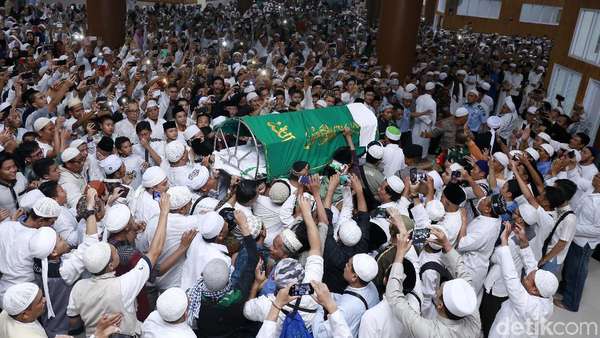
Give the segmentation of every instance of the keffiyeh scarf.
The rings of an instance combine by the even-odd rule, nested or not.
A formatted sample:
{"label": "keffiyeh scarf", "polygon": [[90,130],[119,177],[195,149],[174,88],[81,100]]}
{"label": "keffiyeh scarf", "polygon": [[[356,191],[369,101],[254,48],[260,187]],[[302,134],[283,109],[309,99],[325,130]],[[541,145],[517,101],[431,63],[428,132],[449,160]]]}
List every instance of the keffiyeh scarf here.
{"label": "keffiyeh scarf", "polygon": [[193,328],[193,321],[199,317],[202,299],[210,303],[217,303],[227,295],[232,290],[231,281],[231,277],[234,270],[230,269],[229,281],[227,285],[223,290],[211,291],[207,289],[202,276],[192,287],[187,290],[187,294],[189,302],[188,309],[188,317],[187,321],[189,326]]}

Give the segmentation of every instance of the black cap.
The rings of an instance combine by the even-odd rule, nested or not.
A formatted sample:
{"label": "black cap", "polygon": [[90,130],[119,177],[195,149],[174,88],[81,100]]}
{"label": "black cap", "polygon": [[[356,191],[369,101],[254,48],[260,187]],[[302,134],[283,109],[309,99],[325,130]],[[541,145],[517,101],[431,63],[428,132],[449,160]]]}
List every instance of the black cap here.
{"label": "black cap", "polygon": [[168,130],[169,129],[176,128],[176,124],[174,120],[172,120],[164,122],[162,126],[163,126],[164,131]]}
{"label": "black cap", "polygon": [[454,183],[450,183],[444,188],[443,193],[443,195],[452,203],[456,205],[459,205],[466,200],[466,195],[464,191],[458,184]]}
{"label": "black cap", "polygon": [[98,143],[98,148],[106,152],[112,153],[113,151],[114,146],[114,142],[112,139],[112,138],[105,136],[104,135]]}

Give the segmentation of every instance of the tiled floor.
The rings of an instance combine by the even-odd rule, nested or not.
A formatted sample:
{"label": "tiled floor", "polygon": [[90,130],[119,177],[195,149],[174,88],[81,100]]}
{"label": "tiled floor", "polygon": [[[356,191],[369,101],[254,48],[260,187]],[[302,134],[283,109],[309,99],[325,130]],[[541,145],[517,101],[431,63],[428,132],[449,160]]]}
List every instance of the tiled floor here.
{"label": "tiled floor", "polygon": [[[579,311],[576,313],[571,312],[555,307],[551,322],[557,322],[568,323],[563,328],[567,330],[564,330],[559,326],[555,326],[557,332],[553,334],[545,334],[540,337],[556,337],[560,336],[567,337],[600,337],[600,262],[590,258],[589,274],[587,278],[582,301]],[[585,326],[584,322],[590,322],[588,330]],[[561,335],[559,333],[567,331]],[[578,330],[580,326],[582,330]]]}

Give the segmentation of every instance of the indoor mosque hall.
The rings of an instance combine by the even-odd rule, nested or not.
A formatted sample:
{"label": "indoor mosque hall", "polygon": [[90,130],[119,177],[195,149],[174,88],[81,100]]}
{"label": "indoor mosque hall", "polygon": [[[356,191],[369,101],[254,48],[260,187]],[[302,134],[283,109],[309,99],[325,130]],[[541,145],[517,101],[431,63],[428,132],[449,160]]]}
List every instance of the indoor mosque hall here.
{"label": "indoor mosque hall", "polygon": [[600,133],[600,0],[63,0],[0,0],[0,143],[0,338],[226,338],[581,337],[600,337]]}

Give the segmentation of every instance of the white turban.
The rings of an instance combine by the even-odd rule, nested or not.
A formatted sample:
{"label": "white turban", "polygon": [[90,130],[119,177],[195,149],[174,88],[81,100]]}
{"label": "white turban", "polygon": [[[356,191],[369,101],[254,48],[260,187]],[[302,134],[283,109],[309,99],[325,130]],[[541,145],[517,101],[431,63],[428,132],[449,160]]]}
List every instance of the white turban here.
{"label": "white turban", "polygon": [[37,200],[34,204],[32,209],[35,214],[40,217],[45,218],[57,218],[60,214],[61,210],[60,206],[54,199],[47,197],[42,197],[41,199]]}
{"label": "white turban", "polygon": [[107,209],[103,222],[105,226],[103,240],[106,241],[109,233],[117,233],[123,230],[129,223],[131,216],[131,212],[129,208],[125,204],[117,203]]}
{"label": "white turban", "polygon": [[369,282],[376,277],[378,271],[378,267],[377,263],[374,258],[365,253],[361,253],[353,256],[352,261],[352,265],[355,272],[360,279],[365,282]]}
{"label": "white turban", "polygon": [[357,244],[360,240],[362,236],[362,232],[355,221],[351,219],[345,221],[339,226],[339,230],[338,235],[343,244],[348,247],[351,247]]}
{"label": "white turban", "polygon": [[509,160],[507,155],[503,153],[499,152],[497,152],[493,154],[494,159],[504,166],[504,168],[507,168],[509,163]]}
{"label": "white turban", "polygon": [[110,245],[106,242],[98,242],[91,245],[85,250],[83,258],[83,262],[86,269],[90,272],[94,274],[98,273],[106,268],[110,261],[111,255],[111,249]]}
{"label": "white turban", "polygon": [[3,299],[2,307],[9,315],[14,316],[18,315],[27,309],[33,302],[37,296],[39,288],[36,284],[29,282],[22,283],[13,285],[6,289]]}
{"label": "white turban", "polygon": [[188,187],[184,186],[175,186],[169,188],[167,192],[170,197],[170,209],[173,210],[179,209],[191,202],[192,198],[192,194]]}
{"label": "white turban", "polygon": [[458,317],[464,317],[472,314],[477,309],[477,297],[473,288],[467,281],[461,278],[457,278],[452,280],[448,281],[443,284],[443,300],[444,304],[449,311],[449,312]]}
{"label": "white turban", "polygon": [[186,145],[182,142],[177,140],[170,142],[166,145],[165,150],[166,156],[168,161],[172,163],[174,163],[180,160],[184,155],[186,149]]}
{"label": "white turban", "polygon": [[204,239],[211,239],[216,237],[222,230],[224,225],[224,221],[223,217],[216,212],[214,210],[203,215],[202,219],[202,223],[200,226],[200,233]]}
{"label": "white turban", "polygon": [[[44,294],[49,295],[48,280],[48,257],[53,251],[56,245],[57,239],[57,235],[55,230],[49,227],[40,227],[36,232],[29,240],[29,249],[32,256],[41,260],[42,270],[42,281],[44,292]],[[47,297],[46,301],[48,316],[49,319],[55,316],[50,297]]]}
{"label": "white turban", "polygon": [[148,168],[144,173],[142,179],[142,185],[146,188],[150,188],[155,186],[159,184],[164,181],[167,177],[165,173],[161,168],[157,166],[155,166]]}
{"label": "white turban", "polygon": [[185,313],[187,309],[188,305],[188,301],[187,296],[184,290],[178,287],[171,287],[162,293],[158,298],[156,304],[156,308],[160,316],[164,321],[169,322],[173,322],[179,320]]}

